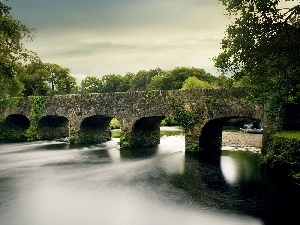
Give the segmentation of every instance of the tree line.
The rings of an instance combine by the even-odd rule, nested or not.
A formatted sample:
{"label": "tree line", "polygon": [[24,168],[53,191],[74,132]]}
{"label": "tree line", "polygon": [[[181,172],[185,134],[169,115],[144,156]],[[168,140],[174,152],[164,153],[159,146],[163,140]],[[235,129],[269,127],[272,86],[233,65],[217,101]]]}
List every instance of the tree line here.
{"label": "tree line", "polygon": [[166,71],[159,68],[148,70],[142,70],[135,73],[126,73],[124,76],[116,74],[109,74],[101,77],[97,76],[88,76],[82,80],[80,85],[73,89],[73,93],[100,93],[117,92],[136,91],[159,90],[185,89],[204,88],[210,88],[225,87],[229,81],[229,78],[222,76],[217,77],[205,72],[205,70],[193,67],[175,67],[173,70]]}
{"label": "tree line", "polygon": [[18,77],[23,86],[22,96],[38,95],[69,94],[102,93],[119,92],[136,91],[159,90],[185,89],[208,88],[214,88],[227,87],[230,83],[230,79],[224,76],[217,77],[205,72],[205,70],[193,67],[176,67],[172,70],[166,71],[159,68],[148,70],[142,70],[135,73],[128,72],[124,75],[116,74],[109,74],[102,76],[88,75],[83,79],[79,85],[76,85],[76,78],[70,75],[70,69],[62,67],[56,64],[45,63],[45,64],[38,60],[38,62],[27,64],[18,72]]}
{"label": "tree line", "polygon": [[202,69],[191,67],[176,67],[172,70],[166,71],[159,68],[147,70],[141,70],[136,73],[129,72],[124,75],[116,74],[109,74],[101,76],[92,75],[88,75],[83,79],[79,85],[76,85],[76,79],[70,75],[70,70],[66,68],[59,67],[59,65],[39,62],[31,64],[25,66],[23,71],[19,74],[20,79],[24,86],[23,95],[27,96],[34,95],[71,94],[100,93],[136,91],[159,90],[186,89],[207,88],[217,88],[230,86],[230,79],[224,76],[214,76]]}
{"label": "tree line", "polygon": [[10,12],[11,8],[0,1],[0,99],[19,96],[65,94],[74,93],[142,91],[143,90],[158,90],[204,88],[243,86],[249,88],[249,98],[266,102],[271,102],[275,105],[281,102],[300,103],[300,97],[300,7],[298,3],[288,9],[280,7],[280,0],[264,0],[260,1],[252,0],[247,1],[225,0],[219,0],[226,8],[232,23],[228,25],[225,35],[222,41],[222,52],[213,59],[216,68],[220,70],[223,75],[216,77],[199,68],[189,67],[176,67],[168,72],[158,68],[147,70],[142,70],[136,73],[129,72],[124,75],[112,74],[101,76],[89,75],[78,85],[70,70],[53,63],[45,63],[33,52],[24,47],[24,41],[32,41],[36,30],[28,27],[12,17]]}

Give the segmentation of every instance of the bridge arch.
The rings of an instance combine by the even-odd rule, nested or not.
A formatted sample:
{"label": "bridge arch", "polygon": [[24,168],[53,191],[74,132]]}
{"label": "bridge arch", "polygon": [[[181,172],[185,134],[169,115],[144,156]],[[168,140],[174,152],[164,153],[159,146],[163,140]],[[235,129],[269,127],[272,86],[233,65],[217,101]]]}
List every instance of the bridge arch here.
{"label": "bridge arch", "polygon": [[221,154],[222,144],[222,133],[224,124],[231,119],[246,118],[253,120],[260,121],[262,120],[260,118],[256,118],[241,116],[229,116],[227,117],[223,117],[209,120],[204,123],[200,133],[199,140],[199,149],[202,154],[210,155],[212,154],[219,155]]}
{"label": "bridge arch", "polygon": [[82,120],[78,134],[78,142],[83,143],[97,143],[107,141],[111,139],[111,133],[110,129],[109,124],[112,118],[113,117],[102,115],[94,115],[86,117]]}
{"label": "bridge arch", "polygon": [[30,121],[25,115],[19,114],[11,114],[6,117],[4,121],[5,131],[4,129],[4,134],[8,139],[16,141],[24,141],[27,139],[25,133],[26,135],[26,131],[30,126]]}
{"label": "bridge arch", "polygon": [[69,119],[63,116],[53,115],[48,115],[41,118],[38,124],[37,132],[42,140],[51,140],[60,138],[64,138],[69,136]]}
{"label": "bridge arch", "polygon": [[19,114],[13,114],[9,115],[5,118],[5,122],[8,128],[10,127],[19,130],[24,130],[28,129],[30,125],[30,121],[29,120],[25,115]]}

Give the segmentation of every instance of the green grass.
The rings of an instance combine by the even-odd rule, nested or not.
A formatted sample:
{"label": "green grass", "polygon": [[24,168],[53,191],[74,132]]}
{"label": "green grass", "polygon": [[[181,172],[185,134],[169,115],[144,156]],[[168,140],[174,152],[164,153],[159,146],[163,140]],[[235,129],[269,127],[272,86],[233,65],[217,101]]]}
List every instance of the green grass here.
{"label": "green grass", "polygon": [[274,136],[277,137],[281,137],[285,138],[294,139],[300,140],[300,131],[282,131],[274,133]]}

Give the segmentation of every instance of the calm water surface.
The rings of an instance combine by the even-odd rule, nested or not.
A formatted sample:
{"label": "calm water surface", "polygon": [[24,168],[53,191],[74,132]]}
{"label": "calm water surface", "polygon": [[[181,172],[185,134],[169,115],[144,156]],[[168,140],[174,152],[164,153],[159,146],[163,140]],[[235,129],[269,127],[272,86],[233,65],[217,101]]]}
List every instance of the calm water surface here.
{"label": "calm water surface", "polygon": [[246,225],[272,224],[269,217],[272,213],[266,199],[266,189],[263,183],[258,164],[258,154],[247,152],[240,152],[224,151],[220,160],[208,162],[203,162],[194,157],[184,154],[184,136],[163,136],[159,147],[130,150],[120,150],[117,144],[118,139],[97,145],[79,146],[56,142],[37,142],[0,145],[0,225],[7,225],[114,225],[195,225],[211,224]]}

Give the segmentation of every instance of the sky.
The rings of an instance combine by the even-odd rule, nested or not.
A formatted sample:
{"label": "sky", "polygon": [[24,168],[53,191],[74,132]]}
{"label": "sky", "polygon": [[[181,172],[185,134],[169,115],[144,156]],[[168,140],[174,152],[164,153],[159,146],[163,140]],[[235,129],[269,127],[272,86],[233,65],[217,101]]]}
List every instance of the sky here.
{"label": "sky", "polygon": [[219,0],[82,0],[9,0],[4,3],[12,7],[12,16],[29,27],[37,29],[34,41],[24,43],[27,48],[37,53],[44,63],[54,63],[70,69],[72,74],[79,82],[87,75],[101,76],[108,74],[119,74],[124,75],[128,72],[136,73],[140,70],[150,70],[158,67],[164,70],[170,70],[178,66],[194,67],[201,68],[214,75],[219,75],[211,59],[221,53],[221,41],[225,34],[226,27],[229,23],[229,19],[224,16],[226,12],[224,6],[218,3]]}

